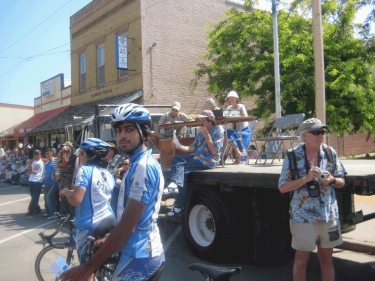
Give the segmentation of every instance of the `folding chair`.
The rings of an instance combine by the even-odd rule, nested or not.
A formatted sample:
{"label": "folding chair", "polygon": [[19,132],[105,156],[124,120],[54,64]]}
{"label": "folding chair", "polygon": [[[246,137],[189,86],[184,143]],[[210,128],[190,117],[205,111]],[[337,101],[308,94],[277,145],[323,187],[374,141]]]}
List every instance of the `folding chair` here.
{"label": "folding chair", "polygon": [[[256,164],[261,157],[265,157],[264,166],[271,153],[272,157],[272,164],[277,155],[281,154],[289,148],[293,147],[294,141],[299,138],[299,127],[305,116],[304,112],[299,114],[293,114],[282,117],[276,119],[271,130],[266,138],[257,139],[265,142],[264,144],[265,148],[264,152],[259,153],[258,160],[254,163]],[[289,145],[285,149],[285,145],[284,141],[289,141]]]}

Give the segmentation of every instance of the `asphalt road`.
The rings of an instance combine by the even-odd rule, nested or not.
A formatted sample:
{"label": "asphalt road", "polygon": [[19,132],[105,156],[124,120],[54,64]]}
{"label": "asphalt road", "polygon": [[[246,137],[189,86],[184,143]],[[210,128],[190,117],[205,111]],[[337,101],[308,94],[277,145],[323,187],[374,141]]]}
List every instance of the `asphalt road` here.
{"label": "asphalt road", "polygon": [[[31,218],[26,218],[25,215],[30,198],[28,191],[28,187],[12,186],[0,182],[0,269],[2,281],[27,280],[31,281],[37,280],[34,270],[34,261],[42,245],[37,233],[54,223],[39,214]],[[159,225],[166,251],[166,265],[160,281],[180,281],[205,280],[199,273],[188,270],[188,265],[195,262],[204,262],[193,256],[184,240],[179,223],[166,220],[160,214]],[[336,249],[334,255],[334,262],[336,270],[336,280],[345,281],[354,280],[358,281],[373,280],[375,275],[375,256],[344,250]],[[230,265],[243,267],[242,273],[232,278],[232,280],[246,280],[281,281],[292,280],[293,253],[289,256],[281,260],[259,264],[249,262],[245,262]],[[316,254],[312,252],[308,268],[308,280],[320,280],[320,270]],[[362,232],[366,227],[371,221],[362,223]],[[40,197],[40,204],[43,205],[43,197]]]}

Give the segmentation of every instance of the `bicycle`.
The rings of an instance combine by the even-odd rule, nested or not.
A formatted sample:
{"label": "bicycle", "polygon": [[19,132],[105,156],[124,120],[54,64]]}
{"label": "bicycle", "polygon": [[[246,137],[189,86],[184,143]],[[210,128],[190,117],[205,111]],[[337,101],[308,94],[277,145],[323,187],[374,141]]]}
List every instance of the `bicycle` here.
{"label": "bicycle", "polygon": [[206,281],[229,281],[232,276],[237,274],[241,272],[241,267],[220,267],[208,265],[200,263],[192,263],[194,264],[190,264],[188,268],[193,271],[197,270],[198,271],[206,278]]}
{"label": "bicycle", "polygon": [[[78,252],[77,254],[76,246],[75,229],[73,220],[69,220],[69,215],[62,217],[59,213],[55,213],[55,217],[59,224],[58,228],[50,235],[46,235],[42,232],[38,233],[42,239],[44,248],[39,253],[35,262],[35,272],[39,281],[58,281],[58,279],[50,268],[51,264],[55,262],[60,257],[66,257],[65,260],[69,267],[73,267],[79,265]],[[110,280],[118,259],[117,255],[114,255],[107,260],[103,265],[98,268],[95,274],[96,280],[101,281],[105,281]],[[67,240],[63,242],[57,242],[55,243],[51,240],[62,230],[64,226],[69,226],[69,236]],[[92,246],[96,239],[92,237],[88,237],[88,243]],[[88,255],[90,258],[94,253],[94,251],[90,249]],[[49,245],[45,246],[47,241]]]}

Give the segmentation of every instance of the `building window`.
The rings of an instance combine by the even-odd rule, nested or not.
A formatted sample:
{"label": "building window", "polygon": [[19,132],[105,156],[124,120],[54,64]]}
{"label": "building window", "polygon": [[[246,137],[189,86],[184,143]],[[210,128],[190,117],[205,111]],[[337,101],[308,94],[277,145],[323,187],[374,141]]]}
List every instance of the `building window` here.
{"label": "building window", "polygon": [[81,92],[86,90],[86,55],[84,54],[80,56],[80,90]]}
{"label": "building window", "polygon": [[104,45],[101,45],[97,47],[97,81],[98,85],[101,85],[105,83],[105,74],[104,63],[105,59],[104,54]]}
{"label": "building window", "polygon": [[128,70],[125,70],[122,69],[118,70],[119,79],[120,79],[124,78],[128,76]]}

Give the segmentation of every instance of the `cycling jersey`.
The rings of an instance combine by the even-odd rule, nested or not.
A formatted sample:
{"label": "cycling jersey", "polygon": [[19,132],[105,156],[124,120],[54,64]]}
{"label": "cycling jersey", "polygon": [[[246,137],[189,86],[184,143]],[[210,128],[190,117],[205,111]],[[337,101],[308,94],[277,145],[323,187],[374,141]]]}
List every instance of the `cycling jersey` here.
{"label": "cycling jersey", "polygon": [[140,150],[130,158],[130,167],[123,179],[121,183],[118,199],[117,220],[119,222],[127,202],[130,198],[141,202],[147,205],[132,235],[127,240],[125,244],[121,249],[121,259],[119,263],[123,266],[122,261],[128,260],[129,257],[138,259],[143,258],[151,258],[159,256],[163,254],[163,248],[157,224],[158,213],[159,213],[162,191],[164,187],[164,178],[159,164],[151,154],[151,150]]}
{"label": "cycling jersey", "polygon": [[87,228],[91,225],[96,223],[108,217],[113,215],[109,200],[112,194],[115,183],[115,179],[106,169],[90,165],[81,167],[77,172],[74,186],[77,187],[86,189],[83,199],[80,205],[75,208],[76,226],[77,229],[82,229]]}

